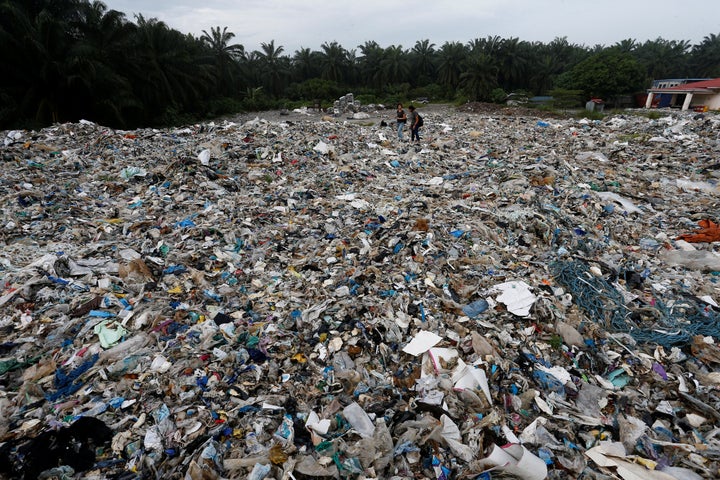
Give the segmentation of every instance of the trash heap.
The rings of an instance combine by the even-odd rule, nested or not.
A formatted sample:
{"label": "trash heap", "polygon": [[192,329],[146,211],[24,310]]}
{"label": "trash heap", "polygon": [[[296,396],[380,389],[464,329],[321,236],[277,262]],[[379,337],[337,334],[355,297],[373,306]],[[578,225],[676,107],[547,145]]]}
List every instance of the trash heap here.
{"label": "trash heap", "polygon": [[380,104],[373,104],[363,105],[361,101],[355,98],[353,93],[349,93],[340,97],[334,101],[332,110],[334,117],[338,117],[345,115],[347,119],[362,120],[371,118],[371,114],[376,114],[379,110],[381,111],[385,109],[384,105]]}
{"label": "trash heap", "polygon": [[342,96],[335,100],[333,104],[333,111],[336,116],[345,113],[355,113],[361,111],[361,102],[354,99],[354,93],[349,93]]}
{"label": "trash heap", "polygon": [[663,479],[716,478],[720,473],[720,325],[718,321],[720,116],[667,111],[654,118],[634,110],[597,121],[514,115],[511,110],[479,114],[427,106],[420,145],[395,140],[394,128],[379,120],[362,123],[309,115],[244,119],[169,129],[115,130],[85,121],[33,131],[2,131],[0,190],[0,474],[9,478],[220,479],[384,478]]}

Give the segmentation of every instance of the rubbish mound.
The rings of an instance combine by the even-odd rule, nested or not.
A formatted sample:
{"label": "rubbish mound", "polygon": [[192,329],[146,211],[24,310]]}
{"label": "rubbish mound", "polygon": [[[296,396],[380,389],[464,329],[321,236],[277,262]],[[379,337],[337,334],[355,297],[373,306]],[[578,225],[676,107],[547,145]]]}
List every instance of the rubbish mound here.
{"label": "rubbish mound", "polygon": [[13,478],[103,478],[264,479],[341,478],[700,479],[720,476],[720,357],[717,296],[720,261],[717,242],[720,117],[668,110],[655,120],[636,110],[597,121],[424,107],[420,144],[395,139],[395,127],[369,110],[360,123],[307,112],[164,129],[115,130],[86,121],[33,131],[2,131],[0,233],[0,474]]}

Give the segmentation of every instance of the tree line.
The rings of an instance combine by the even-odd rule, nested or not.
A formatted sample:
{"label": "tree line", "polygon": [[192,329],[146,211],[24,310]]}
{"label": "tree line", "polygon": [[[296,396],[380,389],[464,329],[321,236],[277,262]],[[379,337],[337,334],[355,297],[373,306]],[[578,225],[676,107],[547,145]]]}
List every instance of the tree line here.
{"label": "tree line", "polygon": [[720,77],[720,35],[710,34],[695,46],[684,40],[623,40],[610,46],[598,45],[590,47],[569,42],[565,36],[546,43],[494,36],[477,37],[467,42],[446,42],[439,46],[428,39],[418,39],[410,49],[399,45],[382,46],[372,40],[348,49],[336,42],[324,42],[318,51],[303,47],[291,53],[271,40],[252,52],[233,42],[234,33],[218,26],[204,30],[199,37],[177,31],[157,19],[136,15],[133,20],[99,1],[77,0],[0,0],[0,48],[3,73],[0,77],[0,128],[32,128],[84,118],[112,127],[125,128],[179,124],[230,113],[294,106],[322,100],[326,104],[351,90],[363,103],[388,103],[421,97],[450,102],[501,100],[507,92],[522,92],[529,95],[545,95],[553,91],[572,90],[584,97],[597,96],[605,98],[645,91],[653,78]]}

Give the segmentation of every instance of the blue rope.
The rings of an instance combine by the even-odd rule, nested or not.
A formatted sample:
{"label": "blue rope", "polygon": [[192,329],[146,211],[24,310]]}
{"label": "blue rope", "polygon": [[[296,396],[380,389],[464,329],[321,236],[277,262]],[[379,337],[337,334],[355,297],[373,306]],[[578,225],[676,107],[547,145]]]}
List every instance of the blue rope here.
{"label": "blue rope", "polygon": [[[651,324],[638,324],[630,318],[632,310],[625,305],[621,293],[603,278],[593,275],[586,264],[576,260],[555,262],[550,265],[550,269],[557,283],[565,288],[573,297],[576,304],[594,322],[602,324],[608,331],[615,332],[628,333],[639,343],[654,343],[668,348],[688,344],[694,335],[712,336],[720,339],[720,317],[717,312],[705,308],[693,300],[686,298],[679,302],[674,302],[675,307],[671,309],[657,297],[654,310],[657,314],[653,319]],[[687,304],[689,307],[680,307]]]}

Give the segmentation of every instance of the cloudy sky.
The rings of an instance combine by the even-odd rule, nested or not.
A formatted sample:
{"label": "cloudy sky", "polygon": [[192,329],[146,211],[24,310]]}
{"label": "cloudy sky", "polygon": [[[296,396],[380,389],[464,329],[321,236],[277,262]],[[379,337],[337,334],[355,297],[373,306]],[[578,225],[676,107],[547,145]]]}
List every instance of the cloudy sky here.
{"label": "cloudy sky", "polygon": [[140,13],[147,18],[157,18],[175,29],[198,36],[216,26],[225,27],[236,35],[234,43],[242,44],[247,51],[259,50],[261,43],[274,40],[276,46],[284,46],[284,54],[291,55],[302,46],[318,51],[323,43],[335,41],[349,50],[372,39],[382,46],[400,45],[408,50],[417,40],[428,39],[438,47],[447,41],[467,42],[473,39],[497,35],[504,38],[517,37],[521,40],[549,42],[558,37],[567,37],[569,42],[589,46],[599,44],[608,46],[627,38],[643,41],[660,37],[667,40],[687,40],[694,45],[711,33],[720,34],[720,10],[717,0],[695,0],[689,4],[676,0],[407,0],[234,0],[104,0],[108,8],[126,13],[128,19],[134,21],[134,15]]}

